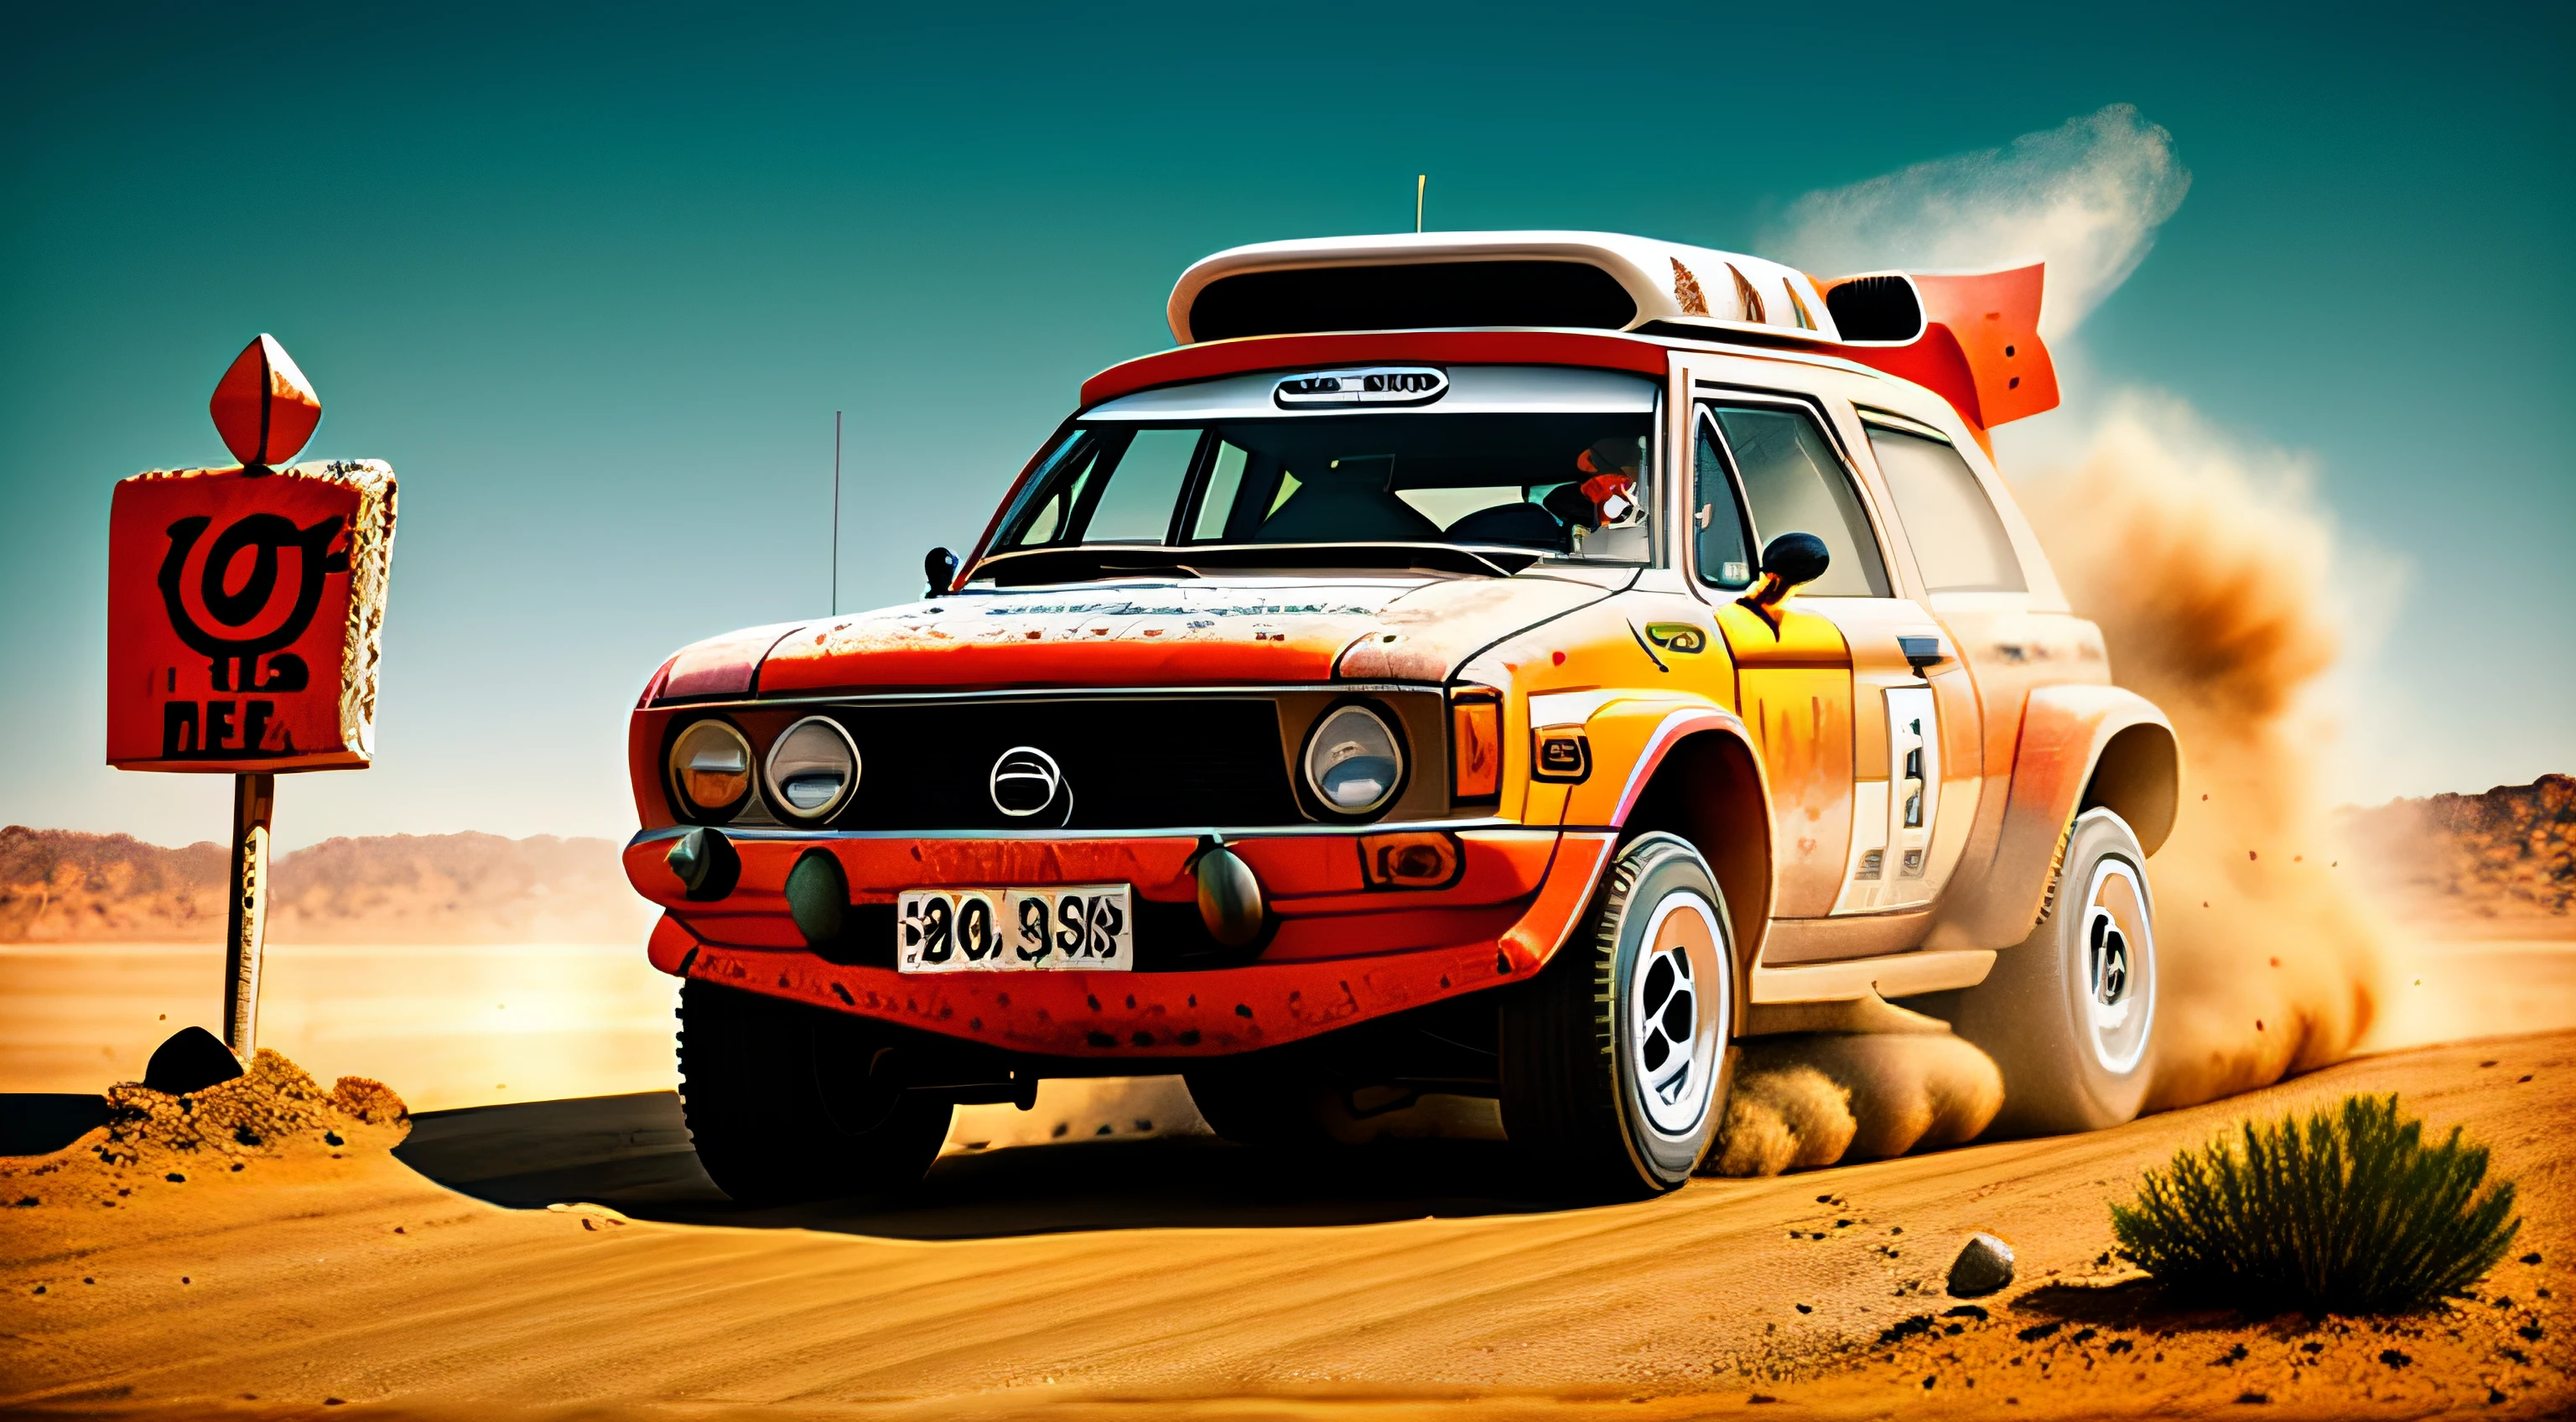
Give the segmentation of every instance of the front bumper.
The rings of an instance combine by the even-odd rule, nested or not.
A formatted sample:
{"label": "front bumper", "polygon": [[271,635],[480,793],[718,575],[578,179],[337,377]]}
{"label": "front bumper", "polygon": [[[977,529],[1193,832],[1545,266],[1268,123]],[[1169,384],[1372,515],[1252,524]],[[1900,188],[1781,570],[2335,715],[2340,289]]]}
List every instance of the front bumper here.
{"label": "front bumper", "polygon": [[1255,960],[1235,966],[1169,971],[904,974],[882,967],[828,961],[808,947],[789,914],[783,885],[796,860],[819,847],[840,861],[855,905],[890,904],[903,889],[1126,882],[1149,903],[1194,903],[1190,860],[1204,845],[1196,836],[1036,839],[745,836],[732,840],[742,866],[733,890],[716,902],[691,902],[666,860],[671,831],[640,833],[624,853],[634,887],[666,910],[647,948],[659,970],[886,1021],[1022,1054],[1072,1058],[1190,1058],[1256,1051],[1527,977],[1551,957],[1588,905],[1616,834],[1511,828],[1460,831],[1463,866],[1457,882],[1443,889],[1371,890],[1362,887],[1353,837],[1302,835],[1227,840],[1261,880],[1278,927]]}

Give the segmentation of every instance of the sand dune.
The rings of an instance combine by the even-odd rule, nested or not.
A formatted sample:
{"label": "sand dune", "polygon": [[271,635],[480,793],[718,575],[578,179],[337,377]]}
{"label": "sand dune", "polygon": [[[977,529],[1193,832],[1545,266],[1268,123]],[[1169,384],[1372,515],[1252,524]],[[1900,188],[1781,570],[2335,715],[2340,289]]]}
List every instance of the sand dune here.
{"label": "sand dune", "polygon": [[[1361,1152],[1370,1170],[1342,1179],[1344,1201],[1380,1223],[1264,1223],[1258,1198],[1236,1205],[1232,1228],[1191,1228],[1248,1157],[1208,1140],[1147,1140],[950,1157],[929,1186],[975,1194],[977,1173],[1044,1165],[991,1197],[1017,1202],[956,1238],[900,1238],[901,1216],[853,1203],[780,1216],[707,1205],[730,1229],[636,1218],[605,1206],[509,1209],[444,1189],[383,1151],[389,1128],[343,1124],[335,1146],[312,1129],[192,1167],[146,1144],[114,1167],[84,1149],[9,1167],[0,1253],[0,1407],[22,1415],[659,1418],[1503,1416],[2040,1416],[2241,1415],[2251,1392],[2286,1416],[2416,1416],[2457,1406],[2528,1417],[2576,1405],[2565,1338],[2576,1257],[2576,1033],[2360,1059],[2239,1100],[2166,1114],[2094,1136],[1988,1145],[1763,1181],[1701,1181],[1655,1203],[1585,1210],[1473,1198],[1485,1158],[1470,1150]],[[2168,1315],[2113,1287],[2104,1199],[2241,1113],[2391,1088],[2436,1122],[2466,1124],[2522,1182],[2530,1265],[2507,1264],[2479,1298],[2435,1318],[2389,1325]],[[2001,1233],[2021,1251],[2022,1281],[1976,1318],[1942,1319],[1939,1275],[1966,1232]],[[509,1116],[558,1105],[484,1111],[485,1140],[447,1130],[442,1174],[580,1132],[511,1133]],[[671,1141],[639,1138],[559,1169],[567,1198],[672,1160]],[[1115,1196],[1133,1228],[1067,1227],[1062,1210],[1085,1196]],[[1962,1330],[1879,1343],[1888,1331],[1927,1313]]]}

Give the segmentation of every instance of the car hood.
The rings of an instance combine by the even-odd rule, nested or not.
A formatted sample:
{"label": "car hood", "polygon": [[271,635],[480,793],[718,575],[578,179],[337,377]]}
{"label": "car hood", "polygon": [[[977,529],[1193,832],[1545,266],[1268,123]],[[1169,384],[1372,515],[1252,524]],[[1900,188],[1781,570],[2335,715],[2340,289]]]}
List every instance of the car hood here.
{"label": "car hood", "polygon": [[1368,680],[1441,681],[1477,649],[1600,598],[1629,581],[1627,570],[1490,578],[1233,579],[980,590],[822,621],[754,629],[701,643],[676,656],[656,685],[656,699],[726,695],[1026,687],[1202,686]]}

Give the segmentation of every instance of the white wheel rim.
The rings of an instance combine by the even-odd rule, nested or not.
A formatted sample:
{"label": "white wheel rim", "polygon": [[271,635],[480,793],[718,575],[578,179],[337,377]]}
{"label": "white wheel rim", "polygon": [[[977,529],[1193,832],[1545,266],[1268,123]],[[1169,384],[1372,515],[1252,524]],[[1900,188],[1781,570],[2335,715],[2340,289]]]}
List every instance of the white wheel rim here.
{"label": "white wheel rim", "polygon": [[[1719,1027],[1731,1013],[1729,975],[1722,969],[1725,939],[1715,907],[1697,893],[1677,890],[1660,901],[1647,921],[1635,970],[1630,977],[1622,1050],[1639,1107],[1648,1124],[1661,1135],[1682,1139],[1694,1133],[1705,1119],[1718,1075]],[[1692,963],[1693,949],[1698,947],[1718,968]]]}
{"label": "white wheel rim", "polygon": [[2137,1067],[2150,1040],[2155,1004],[2156,968],[2150,907],[2145,884],[2135,867],[2121,860],[2105,859],[2095,866],[2076,931],[2072,976],[2089,1044],[2099,1064],[2109,1072],[2123,1076]]}

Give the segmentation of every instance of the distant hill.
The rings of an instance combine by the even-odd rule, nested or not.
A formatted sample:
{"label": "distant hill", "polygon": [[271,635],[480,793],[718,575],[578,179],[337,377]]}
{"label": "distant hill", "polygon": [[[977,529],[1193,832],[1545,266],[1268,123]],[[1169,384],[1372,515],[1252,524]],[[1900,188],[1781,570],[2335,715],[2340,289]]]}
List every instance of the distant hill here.
{"label": "distant hill", "polygon": [[2576,908],[2576,778],[2552,773],[2528,785],[2496,787],[2477,795],[2445,794],[2345,812],[2345,827],[2355,850],[2368,858],[2411,908],[2433,915],[2487,919],[2567,916]]}
{"label": "distant hill", "polygon": [[[482,833],[333,839],[280,857],[274,866],[267,936],[280,943],[468,943],[569,942],[640,943],[655,913],[627,884],[612,841],[541,836],[518,840]],[[0,942],[220,941],[225,929],[226,848],[212,841],[168,849],[126,836],[10,826],[0,830]]]}

